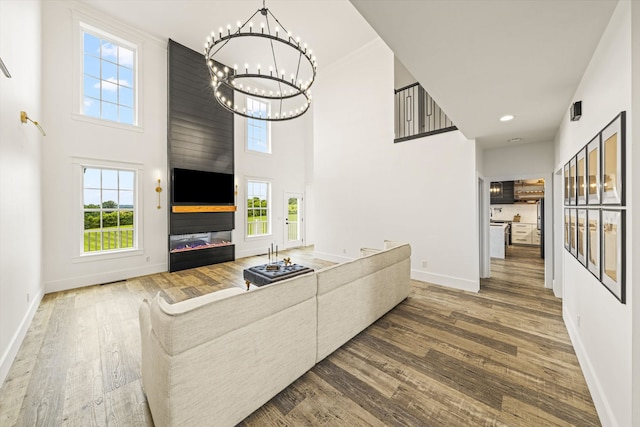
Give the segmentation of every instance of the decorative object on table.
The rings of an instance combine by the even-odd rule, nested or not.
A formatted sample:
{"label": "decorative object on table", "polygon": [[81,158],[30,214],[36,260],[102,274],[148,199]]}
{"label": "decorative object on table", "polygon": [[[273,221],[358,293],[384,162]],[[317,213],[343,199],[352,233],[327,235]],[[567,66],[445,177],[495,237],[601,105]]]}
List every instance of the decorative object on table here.
{"label": "decorative object on table", "polygon": [[521,218],[520,214],[519,213],[517,214],[513,217],[513,222],[520,222]]}
{"label": "decorative object on table", "polygon": [[599,134],[589,142],[587,146],[587,174],[586,178],[587,190],[587,204],[592,205],[596,205],[600,204],[601,181],[600,176],[601,178],[600,134]]}
{"label": "decorative object on table", "polygon": [[245,269],[243,272],[243,277],[248,290],[250,289],[250,285],[253,284],[258,287],[270,284],[306,273],[314,271],[312,269],[301,265],[295,264],[289,266],[285,268],[283,261],[272,264],[261,265]]}
{"label": "decorative object on table", "polygon": [[623,111],[601,132],[602,180],[602,205],[624,205],[624,201],[625,153],[625,112]]}
{"label": "decorative object on table", "polygon": [[288,258],[284,258],[283,261],[285,267],[288,266],[292,265],[290,257],[286,257]]}
{"label": "decorative object on table", "polygon": [[[294,119],[307,112],[311,103],[311,94],[310,89],[315,79],[317,67],[316,58],[310,48],[297,36],[286,30],[282,24],[266,6],[263,0],[263,6],[242,24],[239,20],[234,31],[230,25],[212,32],[206,39],[204,54],[210,72],[215,98],[222,107],[235,114],[252,119],[268,121],[280,121]],[[271,109],[253,111],[238,105],[238,95],[258,98],[271,105]],[[253,55],[248,58],[241,55]],[[228,68],[233,63],[233,69]]]}

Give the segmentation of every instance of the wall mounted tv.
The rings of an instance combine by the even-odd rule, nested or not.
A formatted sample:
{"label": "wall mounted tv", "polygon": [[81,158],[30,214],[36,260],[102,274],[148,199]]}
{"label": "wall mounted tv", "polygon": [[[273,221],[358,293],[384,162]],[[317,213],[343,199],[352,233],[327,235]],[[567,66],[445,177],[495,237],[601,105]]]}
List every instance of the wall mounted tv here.
{"label": "wall mounted tv", "polygon": [[177,168],[174,168],[172,175],[172,197],[173,203],[179,204],[204,205],[232,205],[235,203],[234,192],[234,178],[233,174],[220,173]]}

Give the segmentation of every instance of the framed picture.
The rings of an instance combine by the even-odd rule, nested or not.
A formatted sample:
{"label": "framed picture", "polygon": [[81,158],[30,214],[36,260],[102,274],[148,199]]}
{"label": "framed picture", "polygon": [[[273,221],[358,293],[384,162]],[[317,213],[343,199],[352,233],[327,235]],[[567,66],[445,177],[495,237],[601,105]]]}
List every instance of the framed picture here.
{"label": "framed picture", "polygon": [[569,205],[576,205],[577,198],[576,197],[576,167],[577,161],[575,156],[569,161]]}
{"label": "framed picture", "polygon": [[587,174],[586,178],[587,188],[587,203],[590,205],[599,205],[600,203],[601,181],[600,183],[601,169],[600,142],[600,134],[590,141],[586,148],[587,148]]}
{"label": "framed picture", "polygon": [[586,228],[587,214],[586,209],[577,209],[577,240],[576,244],[577,250],[577,258],[586,268],[587,262],[586,263],[587,248],[587,226]]}
{"label": "framed picture", "polygon": [[569,182],[570,178],[569,173],[569,162],[564,165],[564,202],[565,206],[570,204],[570,191]]}
{"label": "framed picture", "polygon": [[587,170],[587,161],[586,156],[587,151],[586,146],[580,150],[576,156],[576,185],[577,201],[577,205],[586,205],[587,201],[587,184],[586,180]]}
{"label": "framed picture", "polygon": [[569,229],[570,245],[570,252],[577,258],[577,240],[576,242],[577,232],[576,228],[577,218],[576,209],[570,209],[570,225]]}
{"label": "framed picture", "polygon": [[566,250],[570,252],[571,251],[571,247],[570,230],[570,209],[566,208],[564,210],[564,246]]}
{"label": "framed picture", "polygon": [[602,245],[602,267],[601,282],[623,303],[625,303],[625,285],[624,281],[625,271],[625,211],[621,210],[611,210],[603,209],[601,221],[602,227],[601,243]]}
{"label": "framed picture", "polygon": [[600,209],[588,209],[587,214],[587,268],[600,280],[601,275],[600,268],[600,256],[601,252],[600,247]]}
{"label": "framed picture", "polygon": [[624,205],[625,149],[625,112],[621,112],[601,133],[602,143],[601,142],[602,186],[602,204],[611,205]]}

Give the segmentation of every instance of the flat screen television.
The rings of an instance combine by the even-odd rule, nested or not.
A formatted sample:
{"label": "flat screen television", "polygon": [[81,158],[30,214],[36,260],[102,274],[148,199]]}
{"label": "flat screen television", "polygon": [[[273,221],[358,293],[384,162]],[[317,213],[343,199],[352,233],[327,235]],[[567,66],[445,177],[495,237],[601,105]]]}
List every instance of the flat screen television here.
{"label": "flat screen television", "polygon": [[174,168],[172,176],[172,193],[173,203],[179,204],[208,205],[232,205],[235,203],[234,192],[234,178],[233,174],[220,173],[177,168]]}

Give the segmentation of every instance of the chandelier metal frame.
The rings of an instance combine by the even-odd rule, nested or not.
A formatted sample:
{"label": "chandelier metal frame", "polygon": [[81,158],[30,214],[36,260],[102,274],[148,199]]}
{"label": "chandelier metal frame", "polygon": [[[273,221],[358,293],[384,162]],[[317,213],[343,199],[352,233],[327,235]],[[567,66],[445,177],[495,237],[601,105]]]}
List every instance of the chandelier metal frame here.
{"label": "chandelier metal frame", "polygon": [[[229,24],[226,28],[226,33],[222,28],[208,36],[205,44],[204,55],[212,80],[215,98],[222,107],[235,114],[248,118],[267,121],[282,121],[294,119],[308,111],[312,98],[310,88],[315,80],[317,69],[317,62],[312,50],[307,48],[306,44],[301,43],[300,37],[294,38],[266,6],[263,0],[263,7],[259,9],[248,19],[241,26],[239,21],[236,30],[232,32]],[[249,70],[249,65],[245,63],[244,72],[235,65],[232,70],[216,59],[216,55],[230,42],[235,39],[252,37],[269,40],[274,67],[269,68],[268,73],[263,73],[259,64],[256,71]],[[275,114],[264,115],[242,109],[225,97],[220,88],[229,88],[235,96],[236,92],[249,96],[269,101],[277,101],[275,106],[271,104],[272,109],[276,110]],[[275,42],[295,50],[291,55],[297,55],[297,70],[287,78],[283,70],[279,68],[274,46]],[[277,90],[267,90],[242,84],[244,79],[255,79],[277,83]],[[301,96],[302,103],[298,104],[298,108],[289,108],[283,111],[283,101],[292,99]],[[305,81],[300,80],[301,67],[305,62],[310,66],[311,77]],[[254,31],[252,19],[259,13],[264,17],[264,21],[261,25],[259,31]],[[272,35],[270,17],[278,25]],[[284,36],[280,37],[281,30]]]}

